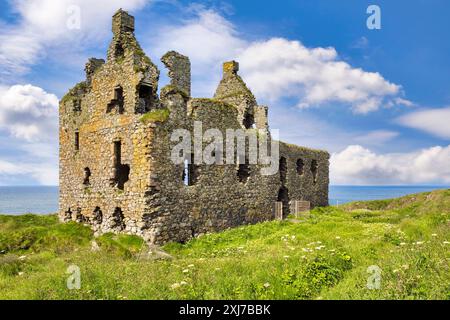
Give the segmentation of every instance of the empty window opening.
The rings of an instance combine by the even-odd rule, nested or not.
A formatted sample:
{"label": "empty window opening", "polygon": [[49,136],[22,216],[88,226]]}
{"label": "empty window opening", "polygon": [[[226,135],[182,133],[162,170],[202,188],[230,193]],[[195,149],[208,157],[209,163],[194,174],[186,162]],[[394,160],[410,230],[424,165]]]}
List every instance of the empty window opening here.
{"label": "empty window opening", "polygon": [[81,112],[81,100],[79,99],[74,99],[73,102],[73,111],[76,112]]}
{"label": "empty window opening", "polygon": [[103,220],[103,214],[100,208],[101,207],[96,207],[93,213],[94,213],[94,222],[97,224],[102,224]]}
{"label": "empty window opening", "polygon": [[123,164],[121,159],[122,155],[122,145],[121,141],[115,141],[114,144],[114,164],[113,162],[114,167],[113,172],[114,170],[114,175],[111,182],[112,185],[117,187],[122,190],[124,189],[124,185],[129,179],[130,168],[129,165]]}
{"label": "empty window opening", "polygon": [[298,159],[296,165],[297,167],[297,171],[298,175],[302,176],[304,172],[304,161],[302,159]]}
{"label": "empty window opening", "polygon": [[250,177],[250,168],[248,164],[239,164],[238,173],[237,171],[238,178],[241,183],[245,183],[247,182],[249,177]]}
{"label": "empty window opening", "polygon": [[113,214],[112,219],[112,228],[117,228],[121,231],[125,229],[124,216],[122,211],[121,208],[117,207],[116,207]]}
{"label": "empty window opening", "polygon": [[124,111],[124,96],[123,89],[120,85],[114,89],[114,97],[108,105],[107,108],[107,113],[109,113],[115,110],[121,115]]}
{"label": "empty window opening", "polygon": [[282,210],[283,218],[285,218],[290,214],[289,197],[288,190],[286,187],[282,186],[279,190],[277,198],[277,201],[282,202]]}
{"label": "empty window opening", "polygon": [[287,161],[285,157],[281,157],[279,163],[279,168],[280,180],[283,185],[286,183],[287,167]]}
{"label": "empty window opening", "polygon": [[119,60],[124,58],[124,54],[125,52],[122,43],[118,42],[117,44],[116,42],[114,54],[116,59],[120,59]]}
{"label": "empty window opening", "polygon": [[70,208],[66,211],[65,210],[64,220],[67,221],[71,221],[72,219],[72,212]]}
{"label": "empty window opening", "polygon": [[185,185],[190,186],[194,185],[197,182],[199,174],[199,166],[194,164],[194,154],[191,154],[189,158],[185,160],[184,164],[183,177],[183,181]]}
{"label": "empty window opening", "polygon": [[139,113],[145,113],[151,110],[152,105],[153,91],[151,86],[144,84],[142,84],[138,86],[139,105],[136,111]]}
{"label": "empty window opening", "polygon": [[85,186],[89,186],[90,184],[90,180],[91,172],[89,168],[87,166],[84,170],[84,178],[83,183]]}
{"label": "empty window opening", "polygon": [[238,155],[239,162],[238,167],[237,174],[239,182],[244,183],[246,183],[247,182],[249,177],[250,177],[250,168],[249,164],[248,157],[243,155],[241,156]]}
{"label": "empty window opening", "polygon": [[77,130],[75,133],[75,137],[74,146],[76,151],[78,151],[80,146],[79,137],[79,133]]}
{"label": "empty window opening", "polygon": [[76,222],[83,223],[86,221],[85,217],[83,216],[81,212],[81,208],[77,208],[76,213]]}
{"label": "empty window opening", "polygon": [[243,124],[246,129],[250,129],[255,127],[254,117],[253,114],[249,113],[246,113],[243,120]]}
{"label": "empty window opening", "polygon": [[318,164],[316,160],[312,160],[311,165],[311,170],[313,178],[313,183],[316,183],[317,182],[318,168]]}

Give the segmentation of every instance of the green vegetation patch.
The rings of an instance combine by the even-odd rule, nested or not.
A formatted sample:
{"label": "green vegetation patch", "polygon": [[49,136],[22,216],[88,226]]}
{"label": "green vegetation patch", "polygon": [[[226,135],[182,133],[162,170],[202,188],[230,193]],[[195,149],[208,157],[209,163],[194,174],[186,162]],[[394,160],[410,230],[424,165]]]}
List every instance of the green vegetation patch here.
{"label": "green vegetation patch", "polygon": [[[160,249],[169,254],[171,258],[154,259],[141,238],[135,236],[106,234],[95,238],[90,228],[74,223],[60,224],[55,216],[0,216],[0,299],[450,299],[450,205],[450,192],[443,190],[379,202],[360,202],[336,207],[316,208],[310,211],[310,216],[302,222],[274,221],[239,227],[217,233],[204,235],[185,243],[169,243]],[[81,272],[81,289],[67,290],[67,267],[77,265]],[[375,267],[382,271],[379,289],[367,288]]]}
{"label": "green vegetation patch", "polygon": [[170,115],[170,113],[169,109],[165,108],[161,109],[155,109],[144,114],[140,119],[141,123],[147,124],[153,122],[163,122],[167,121]]}

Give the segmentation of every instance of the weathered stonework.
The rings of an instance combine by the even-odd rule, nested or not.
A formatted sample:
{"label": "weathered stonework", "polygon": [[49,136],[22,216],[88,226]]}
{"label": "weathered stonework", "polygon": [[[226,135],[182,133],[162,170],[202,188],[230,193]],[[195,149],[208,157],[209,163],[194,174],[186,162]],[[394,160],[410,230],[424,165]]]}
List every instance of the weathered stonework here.
{"label": "weathered stonework", "polygon": [[267,176],[260,174],[260,164],[245,165],[244,177],[240,176],[240,165],[192,164],[187,168],[190,177],[186,179],[186,166],[172,163],[170,156],[176,142],[171,141],[172,131],[182,128],[193,133],[195,121],[201,121],[203,132],[211,128],[217,128],[225,135],[226,129],[264,130],[270,138],[267,116],[268,108],[257,104],[256,99],[238,74],[238,64],[234,61],[225,63],[223,77],[213,99],[191,98],[190,63],[187,57],[172,51],[163,56],[162,61],[168,69],[171,82],[158,93],[159,70],[143,52],[134,35],[134,18],[120,9],[113,17],[113,37],[106,60],[91,58],[86,65],[86,80],[73,87],[60,102],[60,199],[59,216],[62,221],[72,220],[91,225],[97,233],[118,232],[140,235],[150,242],[160,244],[170,241],[186,241],[195,236],[240,225],[274,219],[274,203],[280,200],[288,213],[290,200],[309,200],[312,206],[328,206],[328,153],[287,144],[280,142],[280,172]]}

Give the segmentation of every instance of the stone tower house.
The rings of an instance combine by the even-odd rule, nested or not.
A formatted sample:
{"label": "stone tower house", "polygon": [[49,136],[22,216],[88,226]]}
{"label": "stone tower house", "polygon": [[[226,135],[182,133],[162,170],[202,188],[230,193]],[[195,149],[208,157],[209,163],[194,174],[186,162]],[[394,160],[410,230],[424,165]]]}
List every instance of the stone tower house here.
{"label": "stone tower house", "polygon": [[160,244],[170,241],[185,241],[197,235],[239,225],[274,219],[276,201],[282,202],[284,215],[289,212],[289,201],[304,200],[315,206],[328,206],[329,153],[279,142],[279,172],[271,175],[261,175],[259,164],[204,164],[191,161],[193,156],[187,156],[185,163],[174,163],[171,159],[171,152],[175,144],[170,135],[179,128],[192,132],[196,130],[195,123],[202,123],[201,131],[214,128],[225,134],[227,129],[257,130],[266,132],[270,140],[267,116],[268,108],[257,104],[256,99],[238,74],[238,62],[224,62],[222,79],[213,98],[191,98],[190,61],[187,57],[173,51],[168,52],[160,59],[168,69],[170,84],[158,91],[159,70],[144,53],[134,35],[134,18],[120,9],[113,17],[113,38],[108,50],[107,60],[91,58],[86,65],[86,80],[78,84],[67,93],[60,102],[60,192],[59,215],[62,221],[72,220],[91,225],[96,232],[122,232],[140,235],[150,242]]}

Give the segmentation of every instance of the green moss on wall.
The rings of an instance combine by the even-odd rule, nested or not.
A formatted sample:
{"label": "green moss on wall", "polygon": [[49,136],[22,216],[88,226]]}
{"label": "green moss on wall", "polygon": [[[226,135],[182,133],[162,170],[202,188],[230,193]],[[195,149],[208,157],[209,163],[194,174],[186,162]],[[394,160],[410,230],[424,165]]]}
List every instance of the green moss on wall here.
{"label": "green moss on wall", "polygon": [[146,113],[140,119],[141,122],[145,124],[152,122],[166,122],[170,115],[170,111],[166,108],[162,109],[156,109]]}

